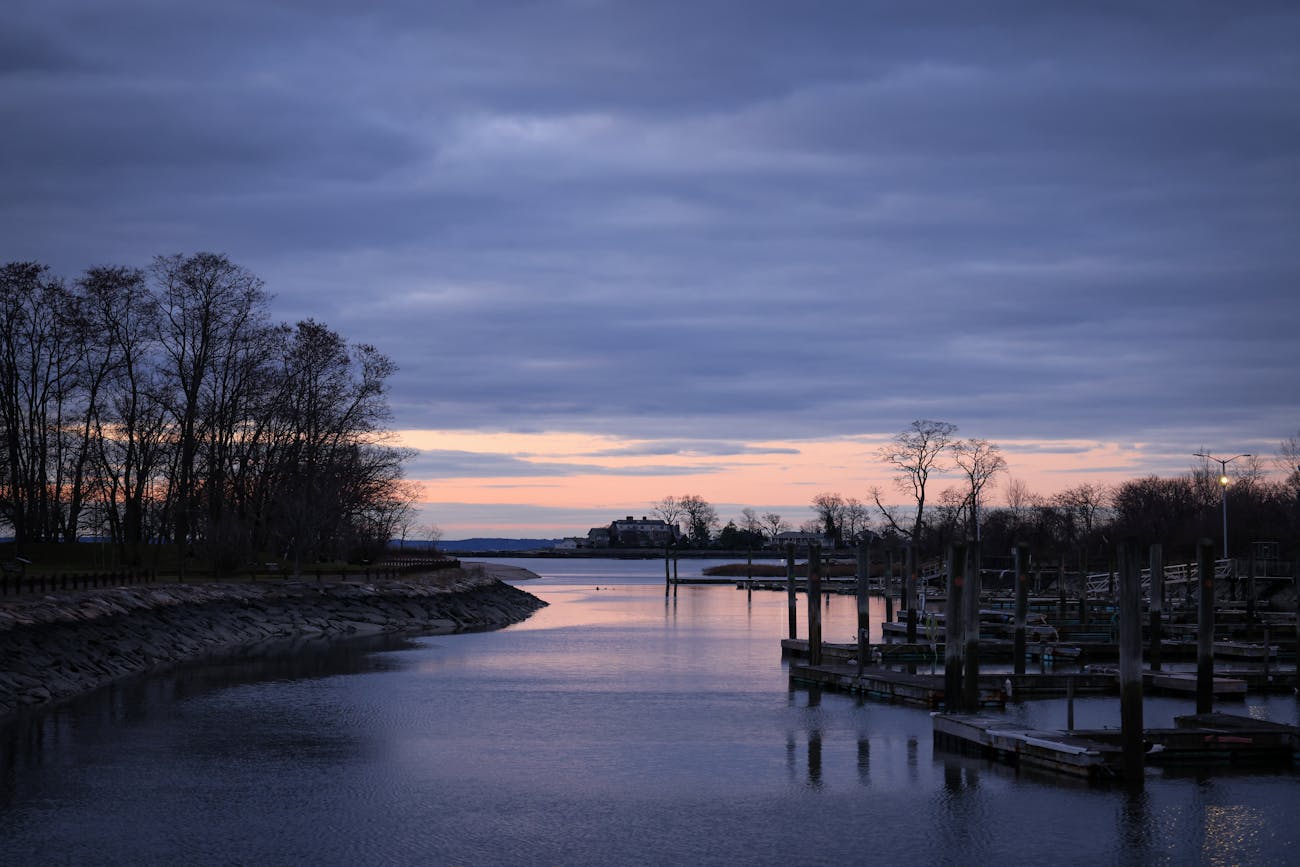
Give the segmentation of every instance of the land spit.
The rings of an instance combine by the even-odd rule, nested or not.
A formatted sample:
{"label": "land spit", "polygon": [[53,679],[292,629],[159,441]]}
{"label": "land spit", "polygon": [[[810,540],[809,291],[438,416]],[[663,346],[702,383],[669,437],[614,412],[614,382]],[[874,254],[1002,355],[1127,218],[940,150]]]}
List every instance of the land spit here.
{"label": "land spit", "polygon": [[466,568],[373,583],[282,581],[262,583],[215,583],[112,588],[54,594],[0,603],[0,721],[19,712],[87,692],[122,677],[256,643],[297,637],[344,636],[391,632],[442,634],[498,628],[523,620],[547,603],[499,578],[537,577],[523,569],[506,573],[491,565],[471,565]]}

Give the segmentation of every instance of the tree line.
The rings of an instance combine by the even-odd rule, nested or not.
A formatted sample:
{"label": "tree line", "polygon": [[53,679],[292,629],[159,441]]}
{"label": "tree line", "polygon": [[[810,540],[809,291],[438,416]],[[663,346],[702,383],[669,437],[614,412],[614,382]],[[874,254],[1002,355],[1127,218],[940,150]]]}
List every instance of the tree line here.
{"label": "tree line", "polygon": [[[1206,458],[1179,476],[1134,478],[1112,486],[1086,482],[1049,496],[1039,496],[1009,474],[1008,463],[997,445],[981,438],[958,439],[957,426],[946,421],[916,420],[877,451],[876,458],[893,471],[895,487],[907,503],[891,505],[880,488],[869,490],[870,506],[856,498],[833,492],[818,493],[810,502],[811,516],[798,529],[824,537],[832,548],[848,547],[866,539],[906,549],[919,558],[941,556],[950,542],[977,540],[986,552],[1007,551],[1022,541],[1038,551],[1104,559],[1119,539],[1130,537],[1164,545],[1171,556],[1192,556],[1199,538],[1222,540],[1222,509],[1226,493],[1231,527],[1230,554],[1246,557],[1253,541],[1278,542],[1283,550],[1300,542],[1300,433],[1280,443],[1273,460],[1279,472],[1270,477],[1261,456],[1246,456],[1222,482],[1218,468]],[[793,526],[779,514],[747,508],[720,528],[716,510],[699,496],[669,497],[651,506],[657,515],[672,524],[686,523],[689,544],[733,549],[765,546]],[[990,507],[994,482],[1003,479],[1002,505]],[[959,481],[936,491],[936,480],[956,477]]]}
{"label": "tree line", "polygon": [[351,342],[324,324],[309,318],[291,325],[270,320],[268,295],[261,279],[218,253],[157,256],[148,267],[94,266],[69,283],[37,262],[9,262],[0,271],[0,523],[8,524],[19,549],[33,542],[73,542],[86,535],[112,540],[125,563],[139,563],[145,543],[172,543],[226,571],[266,555],[301,563],[330,559],[358,559],[377,554],[412,508],[400,475],[406,452],[388,445],[386,383],[396,366],[372,345]]}

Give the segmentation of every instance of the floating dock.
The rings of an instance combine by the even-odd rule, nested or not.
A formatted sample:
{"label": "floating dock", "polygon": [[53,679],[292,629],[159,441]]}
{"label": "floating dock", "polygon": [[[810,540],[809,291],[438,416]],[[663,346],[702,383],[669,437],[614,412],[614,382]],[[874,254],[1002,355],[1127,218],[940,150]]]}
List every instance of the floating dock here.
{"label": "floating dock", "polygon": [[[1015,766],[1040,769],[1064,775],[1095,780],[1115,779],[1122,776],[1121,732],[1117,729],[1064,731],[1034,729],[1003,719],[975,714],[934,714],[933,733],[935,748],[979,755]],[[1222,713],[1177,716],[1174,728],[1144,729],[1143,738],[1147,748],[1145,763],[1152,765],[1247,763],[1272,769],[1293,767],[1300,758],[1300,728]]]}

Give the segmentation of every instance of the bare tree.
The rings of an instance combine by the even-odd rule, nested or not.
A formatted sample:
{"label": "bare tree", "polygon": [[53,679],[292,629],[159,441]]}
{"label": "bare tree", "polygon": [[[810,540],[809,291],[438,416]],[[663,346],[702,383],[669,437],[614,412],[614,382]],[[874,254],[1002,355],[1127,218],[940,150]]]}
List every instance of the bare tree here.
{"label": "bare tree", "polygon": [[714,507],[698,495],[691,494],[681,497],[678,501],[688,528],[689,537],[696,546],[706,546],[710,541],[714,530],[719,522],[718,516]]}
{"label": "bare tree", "polygon": [[1084,540],[1089,539],[1096,527],[1098,513],[1112,498],[1112,492],[1107,486],[1096,483],[1084,483],[1059,493],[1053,498],[1053,502],[1065,512],[1071,524],[1079,529]]}
{"label": "bare tree", "polygon": [[924,511],[926,503],[926,487],[931,473],[941,472],[945,469],[944,456],[951,446],[958,426],[947,422],[921,419],[913,421],[909,427],[895,436],[892,441],[878,450],[878,458],[896,469],[896,485],[902,491],[911,495],[917,505],[910,530],[897,525],[890,511],[881,503],[879,490],[873,490],[873,497],[878,508],[890,526],[909,538],[914,545],[919,542],[924,524]]}
{"label": "bare tree", "polygon": [[762,517],[762,529],[767,534],[770,539],[775,540],[778,535],[790,531],[790,526],[788,522],[784,520],[780,514],[773,512],[766,512]]}
{"label": "bare tree", "polygon": [[861,536],[869,530],[870,524],[870,516],[868,507],[856,498],[850,497],[845,499],[842,523],[845,540],[849,542],[857,542]]}
{"label": "bare tree", "polygon": [[763,533],[763,524],[755,509],[750,507],[746,507],[741,510],[741,520],[740,529],[748,533],[756,534],[761,536]]}
{"label": "bare tree", "polygon": [[811,506],[815,513],[820,526],[820,532],[831,540],[832,547],[840,547],[844,540],[844,531],[843,524],[844,520],[845,504],[844,498],[840,494],[823,492],[816,495],[812,501]]}
{"label": "bare tree", "polygon": [[1280,442],[1275,459],[1275,463],[1284,476],[1286,483],[1292,487],[1300,489],[1300,432]]}
{"label": "bare tree", "polygon": [[968,516],[972,533],[977,541],[981,538],[980,534],[979,511],[980,495],[990,480],[999,473],[1005,471],[1007,464],[998,446],[983,439],[971,438],[953,443],[952,448],[955,462],[966,477],[968,484],[967,497],[969,501]]}
{"label": "bare tree", "polygon": [[670,526],[680,531],[680,523],[685,514],[685,510],[682,504],[676,497],[667,496],[651,505],[651,512]]}

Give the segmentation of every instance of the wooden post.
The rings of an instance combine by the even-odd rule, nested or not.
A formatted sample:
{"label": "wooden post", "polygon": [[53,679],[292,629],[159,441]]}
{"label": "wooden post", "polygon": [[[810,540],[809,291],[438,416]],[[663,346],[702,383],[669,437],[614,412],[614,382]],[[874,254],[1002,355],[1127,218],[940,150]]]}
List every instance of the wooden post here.
{"label": "wooden post", "polygon": [[964,706],[968,712],[976,712],[980,706],[979,689],[980,654],[980,612],[982,576],[981,571],[980,544],[976,541],[967,541],[966,580],[963,590],[964,613],[965,617],[964,632]]}
{"label": "wooden post", "polygon": [[671,584],[670,563],[670,549],[668,545],[665,545],[664,554],[665,582],[665,599],[669,596]]}
{"label": "wooden post", "polygon": [[1013,573],[1015,584],[1015,628],[1013,644],[1013,670],[1016,675],[1026,674],[1026,625],[1028,605],[1028,545],[1019,542],[1013,549]]}
{"label": "wooden post", "polygon": [[906,558],[907,562],[905,580],[904,603],[907,617],[906,630],[906,640],[908,644],[915,644],[917,640],[917,571],[915,541],[907,543]]}
{"label": "wooden post", "polygon": [[1248,624],[1254,624],[1256,620],[1256,573],[1257,563],[1253,544],[1252,546],[1248,562],[1248,572],[1245,589],[1246,603],[1246,619]]}
{"label": "wooden post", "polygon": [[1068,677],[1066,683],[1067,713],[1067,731],[1074,731],[1074,703],[1075,683],[1073,677]]}
{"label": "wooden post", "polygon": [[793,544],[788,544],[786,550],[787,593],[789,638],[793,640],[797,639],[797,596],[795,566],[795,549]]}
{"label": "wooden post", "polygon": [[1079,603],[1080,623],[1081,627],[1087,627],[1089,622],[1088,599],[1088,579],[1086,550],[1081,547],[1079,555],[1080,581],[1080,596]]}
{"label": "wooden post", "polygon": [[857,553],[857,589],[858,669],[859,675],[867,664],[870,651],[869,630],[869,589],[870,567],[870,549],[868,541],[859,542]]}
{"label": "wooden post", "polygon": [[1137,782],[1142,779],[1144,758],[1143,735],[1142,635],[1141,628],[1141,575],[1136,540],[1128,539],[1121,543],[1118,550],[1119,582],[1118,614],[1119,618],[1119,670],[1121,697],[1121,728],[1124,774],[1126,781]]}
{"label": "wooden post", "polygon": [[[1295,636],[1297,651],[1297,659],[1300,660],[1300,552],[1298,552],[1295,558],[1293,577],[1293,594],[1295,613]],[[1300,675],[1297,675],[1297,686],[1300,686]],[[1298,662],[1298,669],[1300,669],[1300,662]]]}
{"label": "wooden post", "polygon": [[677,597],[679,582],[679,559],[676,552],[674,551],[672,562],[672,574],[673,598],[676,599]]}
{"label": "wooden post", "polygon": [[1199,588],[1196,710],[1198,714],[1211,712],[1213,704],[1213,686],[1214,666],[1213,657],[1214,623],[1214,561],[1212,540],[1202,538],[1198,544],[1198,580]]}
{"label": "wooden post", "polygon": [[1066,570],[1063,556],[1058,563],[1057,578],[1058,601],[1057,612],[1057,618],[1059,623],[1064,623],[1067,614],[1066,610],[1067,606],[1066,597]]}
{"label": "wooden post", "polygon": [[961,712],[966,709],[964,705],[962,652],[964,639],[963,620],[963,591],[966,567],[966,549],[964,545],[953,544],[949,546],[945,622],[945,680],[944,695],[945,709],[951,712]]}
{"label": "wooden post", "polygon": [[885,622],[892,622],[894,618],[893,601],[893,588],[895,569],[895,563],[894,552],[892,549],[887,552],[887,570],[884,581],[885,607]]}
{"label": "wooden post", "polygon": [[809,544],[807,587],[808,604],[809,664],[815,666],[822,664],[821,609],[820,545]]}
{"label": "wooden post", "polygon": [[752,603],[753,577],[752,567],[753,563],[752,548],[747,549],[747,601]]}
{"label": "wooden post", "polygon": [[1164,568],[1162,546],[1158,544],[1152,544],[1149,551],[1150,589],[1150,603],[1148,639],[1149,645],[1149,666],[1152,671],[1161,671],[1162,615],[1164,604]]}

